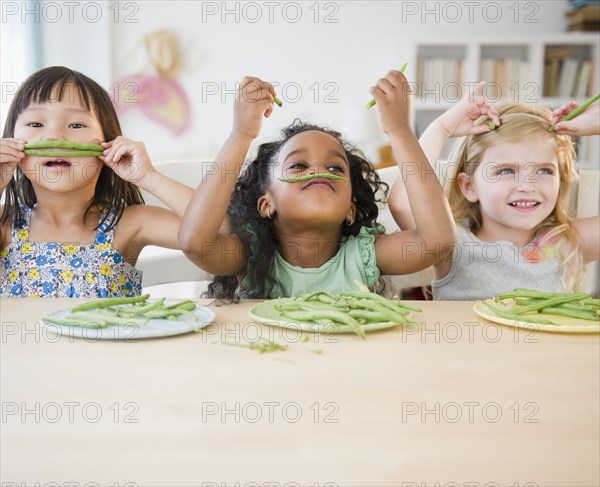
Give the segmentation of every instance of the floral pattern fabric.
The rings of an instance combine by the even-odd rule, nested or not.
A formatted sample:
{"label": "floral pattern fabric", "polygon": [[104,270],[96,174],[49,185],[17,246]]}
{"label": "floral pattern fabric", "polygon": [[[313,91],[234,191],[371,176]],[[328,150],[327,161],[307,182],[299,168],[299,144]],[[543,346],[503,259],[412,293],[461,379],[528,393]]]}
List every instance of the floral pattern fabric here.
{"label": "floral pattern fabric", "polygon": [[31,216],[31,208],[21,207],[22,218],[12,228],[12,242],[0,251],[0,297],[99,297],[136,296],[141,294],[142,272],[129,264],[112,245],[114,233],[114,229],[106,230],[117,211],[112,210],[110,216],[98,229],[93,244],[29,242],[29,224]]}

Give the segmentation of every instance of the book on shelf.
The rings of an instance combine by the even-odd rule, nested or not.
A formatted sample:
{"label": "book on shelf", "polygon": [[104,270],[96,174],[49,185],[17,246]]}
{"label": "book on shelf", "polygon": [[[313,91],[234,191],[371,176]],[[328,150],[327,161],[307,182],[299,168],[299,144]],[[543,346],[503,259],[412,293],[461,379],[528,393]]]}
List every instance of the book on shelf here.
{"label": "book on shelf", "polygon": [[486,95],[492,98],[513,98],[522,99],[525,85],[531,80],[531,66],[529,62],[518,58],[494,59],[496,58],[485,58],[481,60],[480,71],[481,79],[489,83],[489,91]]}
{"label": "book on shelf", "polygon": [[575,53],[573,48],[569,46],[555,46],[546,48],[544,67],[544,80],[543,94],[545,97],[578,98],[584,98],[591,95],[594,90],[597,65],[594,59],[582,59],[575,57]]}
{"label": "book on shelf", "polygon": [[[461,92],[463,88],[462,84],[464,79],[464,64],[462,60],[443,58],[423,58],[419,57],[417,61],[417,95],[421,96],[422,101],[427,96],[435,95],[435,99],[447,98],[449,99],[460,98]],[[454,84],[458,84],[457,88]]]}

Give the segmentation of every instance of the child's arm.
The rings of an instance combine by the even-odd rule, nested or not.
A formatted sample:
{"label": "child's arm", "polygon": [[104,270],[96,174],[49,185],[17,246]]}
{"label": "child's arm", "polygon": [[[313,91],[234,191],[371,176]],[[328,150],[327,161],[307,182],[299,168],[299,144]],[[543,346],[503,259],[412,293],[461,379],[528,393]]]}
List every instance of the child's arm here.
{"label": "child's arm", "polygon": [[558,121],[580,106],[576,102],[572,101],[553,111],[552,124],[555,124],[554,129],[558,134],[564,134],[577,136],[600,135],[600,105],[596,103],[590,106],[576,117],[569,121],[560,122]]}
{"label": "child's arm", "polygon": [[[4,192],[4,190],[11,180],[18,163],[25,157],[24,148],[25,141],[21,139],[9,138],[0,139],[0,197]],[[5,228],[0,228],[0,249],[4,248],[5,236]],[[3,205],[0,205],[0,215],[3,210]]]}
{"label": "child's arm", "polygon": [[593,217],[583,218],[573,222],[578,235],[579,250],[585,264],[593,261],[600,260],[600,216],[595,216]]}
{"label": "child's arm", "polygon": [[[497,108],[486,100],[480,95],[486,83],[482,81],[469,91],[460,103],[451,108],[432,122],[421,136],[419,142],[428,160],[434,164],[438,161],[444,145],[449,138],[473,134],[487,133],[491,130],[486,123],[476,125],[475,121],[484,115],[492,120],[496,126],[500,125]],[[402,178],[397,178],[391,190],[388,203],[392,212],[396,211],[399,216],[396,221],[403,230],[414,229],[416,225],[412,216],[406,190],[403,186]]]}
{"label": "child's arm", "polygon": [[395,158],[398,162],[401,177],[406,187],[407,196],[412,206],[416,229],[380,236],[376,241],[377,264],[383,274],[405,274],[419,271],[441,260],[445,252],[452,251],[452,243],[455,239],[455,229],[448,203],[441,187],[433,171],[410,126],[410,88],[404,76],[399,71],[391,71],[370,90],[377,103],[381,127],[389,137]]}
{"label": "child's arm", "polygon": [[204,270],[212,274],[223,275],[241,274],[246,266],[247,258],[241,241],[237,235],[219,232],[226,216],[231,195],[252,141],[259,135],[263,117],[269,117],[273,108],[274,89],[272,85],[257,78],[245,77],[240,84],[234,107],[234,123],[231,133],[215,160],[216,170],[206,177],[197,188],[185,213],[179,233],[179,241],[182,249],[189,259]]}
{"label": "child's arm", "polygon": [[25,157],[24,149],[25,141],[20,139],[9,138],[0,139],[0,195],[2,195],[5,188],[11,180],[18,163]]}
{"label": "child's arm", "polygon": [[126,221],[134,225],[136,230],[133,235],[133,240],[142,247],[146,245],[154,245],[170,248],[179,248],[177,236],[183,215],[193,193],[192,188],[171,179],[157,171],[153,166],[144,144],[120,136],[111,142],[103,143],[105,148],[103,160],[119,177],[154,195],[174,211],[170,211],[158,207],[142,205],[128,208]]}

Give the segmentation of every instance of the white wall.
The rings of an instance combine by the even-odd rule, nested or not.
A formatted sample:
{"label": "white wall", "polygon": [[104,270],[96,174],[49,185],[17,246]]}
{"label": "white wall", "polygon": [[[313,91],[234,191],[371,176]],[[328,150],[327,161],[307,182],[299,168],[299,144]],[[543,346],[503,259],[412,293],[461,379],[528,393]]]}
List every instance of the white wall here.
{"label": "white wall", "polygon": [[[399,65],[408,57],[409,45],[413,40],[454,36],[487,39],[491,42],[514,35],[559,33],[565,30],[564,12],[568,7],[568,1],[494,1],[481,0],[468,2],[368,1],[306,2],[271,1],[246,2],[153,1],[121,2],[70,2],[47,2],[40,21],[43,35],[43,65],[63,64],[82,71],[109,88],[115,80],[141,70],[150,73],[142,41],[145,35],[157,29],[170,29],[176,32],[183,46],[191,41],[195,46],[195,54],[206,58],[195,71],[181,74],[179,81],[191,99],[193,123],[189,133],[179,137],[134,111],[124,114],[122,120],[126,136],[145,142],[155,160],[188,155],[213,155],[228,133],[231,121],[233,95],[202,97],[209,83],[222,84],[231,91],[244,75],[251,74],[286,87],[281,93],[287,103],[265,122],[263,133],[267,138],[298,116],[339,128],[345,112],[362,106],[370,97],[367,89],[386,71]],[[300,87],[299,98],[292,104],[288,98],[296,95],[295,87]],[[56,21],[55,4],[62,5],[61,17]],[[2,56],[10,46],[2,42]],[[19,23],[13,14],[6,22]],[[301,18],[296,22],[292,21],[299,11]],[[259,12],[262,19],[252,22]],[[226,8],[231,12],[223,17]]]}
{"label": "white wall", "polygon": [[[456,35],[486,38],[492,42],[508,35],[559,32],[565,29],[564,12],[567,8],[567,1],[509,2],[401,2],[397,1],[287,2],[173,2],[141,2],[136,24],[112,24],[113,79],[118,79],[146,63],[144,49],[140,44],[133,58],[123,59],[123,53],[128,53],[147,33],[163,28],[175,30],[183,44],[192,41],[200,52],[206,54],[206,60],[192,73],[182,75],[179,80],[190,96],[194,120],[191,132],[177,139],[161,127],[147,121],[140,114],[128,113],[123,120],[128,136],[144,140],[156,158],[190,154],[212,155],[225,138],[230,127],[233,95],[205,96],[210,83],[223,84],[231,91],[244,75],[251,74],[286,87],[281,98],[296,97],[296,86],[302,88],[298,100],[275,109],[271,119],[264,123],[263,135],[268,137],[298,116],[339,127],[345,112],[363,106],[370,97],[367,89],[386,71],[400,65],[407,57],[408,44],[413,40]],[[538,23],[525,22],[525,15],[529,16]],[[298,11],[301,15],[299,21],[292,22]],[[258,22],[252,22],[259,12],[262,17]],[[519,21],[515,22],[515,12],[519,13]],[[454,22],[459,13],[463,19]]]}

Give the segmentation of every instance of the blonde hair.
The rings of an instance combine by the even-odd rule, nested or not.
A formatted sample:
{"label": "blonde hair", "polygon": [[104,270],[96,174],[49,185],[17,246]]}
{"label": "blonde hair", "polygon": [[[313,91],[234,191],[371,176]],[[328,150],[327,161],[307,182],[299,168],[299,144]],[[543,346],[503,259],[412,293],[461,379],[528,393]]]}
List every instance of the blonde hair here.
{"label": "blonde hair", "polygon": [[463,196],[458,183],[459,174],[463,173],[472,178],[487,149],[502,144],[519,143],[532,138],[552,134],[555,143],[560,182],[557,202],[551,214],[535,228],[537,234],[543,236],[539,244],[541,248],[549,239],[557,238],[562,245],[557,245],[559,261],[563,270],[562,279],[563,286],[569,290],[577,289],[583,277],[583,266],[575,230],[572,224],[572,218],[568,213],[570,185],[576,176],[574,169],[575,150],[573,142],[569,136],[546,132],[552,118],[552,112],[548,109],[520,103],[505,103],[497,107],[500,115],[501,125],[494,130],[485,134],[468,136],[456,146],[450,158],[456,168],[446,185],[446,191],[454,218],[459,223],[466,222],[472,233],[476,233],[482,228],[482,216],[479,202],[470,202]]}

